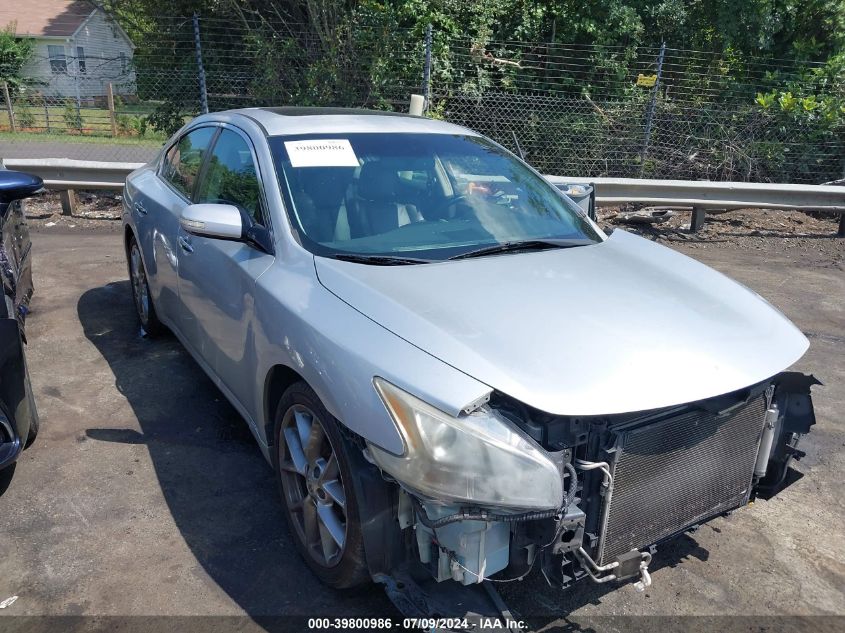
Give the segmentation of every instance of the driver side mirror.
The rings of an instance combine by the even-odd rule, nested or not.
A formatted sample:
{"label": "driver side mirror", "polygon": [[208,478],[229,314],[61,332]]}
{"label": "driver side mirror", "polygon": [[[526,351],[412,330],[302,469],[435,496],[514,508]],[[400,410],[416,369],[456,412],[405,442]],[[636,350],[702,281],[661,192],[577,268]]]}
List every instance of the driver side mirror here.
{"label": "driver side mirror", "polygon": [[42,179],[36,176],[22,172],[0,169],[0,204],[7,204],[30,196],[43,188],[43,183]]}
{"label": "driver side mirror", "polygon": [[181,212],[180,223],[183,229],[189,233],[205,237],[236,240],[241,240],[244,236],[244,227],[240,211],[234,205],[211,203],[190,204]]}

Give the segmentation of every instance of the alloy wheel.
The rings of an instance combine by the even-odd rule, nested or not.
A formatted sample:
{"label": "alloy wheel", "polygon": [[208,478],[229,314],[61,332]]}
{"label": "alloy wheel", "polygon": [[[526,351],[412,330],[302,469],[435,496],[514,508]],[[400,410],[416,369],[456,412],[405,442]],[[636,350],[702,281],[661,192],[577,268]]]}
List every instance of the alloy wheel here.
{"label": "alloy wheel", "polygon": [[298,538],[304,543],[309,554],[316,563],[324,567],[333,567],[342,559],[347,538],[346,495],[341,476],[336,452],[318,416],[310,408],[296,403],[286,411],[282,423],[279,446],[279,461],[285,500],[291,515]]}

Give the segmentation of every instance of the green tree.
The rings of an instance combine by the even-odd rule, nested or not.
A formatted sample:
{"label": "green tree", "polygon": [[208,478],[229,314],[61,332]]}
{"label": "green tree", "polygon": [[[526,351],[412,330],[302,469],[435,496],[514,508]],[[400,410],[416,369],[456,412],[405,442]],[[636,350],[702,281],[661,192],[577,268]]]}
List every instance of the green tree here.
{"label": "green tree", "polygon": [[8,83],[10,89],[16,91],[20,89],[24,83],[22,72],[23,68],[31,57],[34,49],[33,40],[26,38],[18,38],[15,34],[15,23],[0,31],[0,83],[4,82]]}

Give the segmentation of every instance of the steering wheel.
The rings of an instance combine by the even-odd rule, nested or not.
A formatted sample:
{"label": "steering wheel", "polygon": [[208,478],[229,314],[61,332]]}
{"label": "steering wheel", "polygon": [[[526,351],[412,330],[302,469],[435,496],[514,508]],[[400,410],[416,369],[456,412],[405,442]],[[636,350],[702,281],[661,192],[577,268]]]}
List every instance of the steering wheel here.
{"label": "steering wheel", "polygon": [[451,207],[468,198],[468,196],[464,194],[459,194],[450,197],[443,201],[439,204],[433,209],[433,215],[437,217],[442,217],[442,213]]}

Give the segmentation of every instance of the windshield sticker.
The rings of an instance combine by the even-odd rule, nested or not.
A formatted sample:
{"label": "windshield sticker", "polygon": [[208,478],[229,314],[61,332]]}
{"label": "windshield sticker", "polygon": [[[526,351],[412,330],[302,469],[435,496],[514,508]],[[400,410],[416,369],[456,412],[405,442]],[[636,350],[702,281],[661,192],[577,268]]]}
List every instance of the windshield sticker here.
{"label": "windshield sticker", "polygon": [[359,167],[359,162],[348,139],[320,139],[316,140],[288,141],[284,142],[292,167]]}

